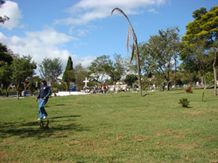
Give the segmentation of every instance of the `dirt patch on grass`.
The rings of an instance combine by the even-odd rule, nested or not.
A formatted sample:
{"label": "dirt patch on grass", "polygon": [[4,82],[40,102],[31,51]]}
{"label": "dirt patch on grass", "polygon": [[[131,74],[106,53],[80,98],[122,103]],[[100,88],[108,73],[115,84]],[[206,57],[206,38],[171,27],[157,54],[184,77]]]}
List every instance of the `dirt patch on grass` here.
{"label": "dirt patch on grass", "polygon": [[143,142],[149,140],[149,137],[142,135],[136,135],[132,137],[132,140],[136,142]]}
{"label": "dirt patch on grass", "polygon": [[8,158],[8,154],[2,151],[0,151],[0,160],[6,160]]}
{"label": "dirt patch on grass", "polygon": [[95,151],[106,153],[105,151],[107,151],[107,148],[113,145],[114,145],[115,142],[111,140],[103,139],[98,139],[100,140],[96,139],[94,140],[88,139],[85,139],[81,140],[74,140],[67,143],[66,145],[71,148],[72,147],[74,148],[75,145],[75,148],[80,149],[76,152],[88,152],[92,153],[93,152],[97,152]]}
{"label": "dirt patch on grass", "polygon": [[[155,136],[159,137],[166,136],[172,136],[179,139],[182,138],[184,138],[184,134],[178,131],[170,129],[165,129],[160,131],[159,131],[155,133]],[[184,130],[183,132],[185,132]]]}
{"label": "dirt patch on grass", "polygon": [[10,139],[4,139],[3,142],[5,144],[10,145],[14,144],[14,141]]}
{"label": "dirt patch on grass", "polygon": [[125,139],[125,136],[123,134],[119,134],[117,135],[116,136],[116,141],[121,141]]}
{"label": "dirt patch on grass", "polygon": [[191,143],[187,144],[179,144],[177,147],[182,150],[191,150],[198,147],[198,144],[194,143]]}
{"label": "dirt patch on grass", "polygon": [[186,114],[194,117],[200,116],[204,114],[204,112],[200,111],[189,111],[191,112],[187,112]]}
{"label": "dirt patch on grass", "polygon": [[212,136],[207,136],[203,138],[205,139],[203,140],[210,141],[214,141],[214,142],[218,141],[218,137]]}

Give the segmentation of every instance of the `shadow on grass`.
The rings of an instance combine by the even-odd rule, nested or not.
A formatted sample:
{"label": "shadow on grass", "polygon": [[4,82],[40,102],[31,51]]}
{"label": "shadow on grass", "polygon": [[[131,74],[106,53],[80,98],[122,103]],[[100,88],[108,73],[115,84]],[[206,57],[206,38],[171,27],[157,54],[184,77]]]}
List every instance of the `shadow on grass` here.
{"label": "shadow on grass", "polygon": [[[33,121],[35,122],[3,122],[5,123],[0,122],[0,138],[6,138],[14,136],[17,136],[23,138],[30,137],[43,138],[54,137],[52,138],[64,137],[68,137],[68,135],[74,133],[74,132],[78,132],[89,131],[89,128],[81,126],[81,125],[76,123],[72,123],[72,119],[64,120],[64,121],[60,118],[65,118],[80,117],[80,115],[73,115],[69,116],[64,116],[54,117],[50,118],[50,124],[48,129],[43,129],[39,127],[39,122]],[[54,120],[56,119],[60,119],[58,121]]]}
{"label": "shadow on grass", "polygon": [[59,104],[54,105],[56,106],[65,106],[65,104],[61,104],[63,103]]}
{"label": "shadow on grass", "polygon": [[64,115],[62,116],[57,116],[49,118],[50,119],[58,119],[69,118],[73,118],[82,117],[79,115]]}

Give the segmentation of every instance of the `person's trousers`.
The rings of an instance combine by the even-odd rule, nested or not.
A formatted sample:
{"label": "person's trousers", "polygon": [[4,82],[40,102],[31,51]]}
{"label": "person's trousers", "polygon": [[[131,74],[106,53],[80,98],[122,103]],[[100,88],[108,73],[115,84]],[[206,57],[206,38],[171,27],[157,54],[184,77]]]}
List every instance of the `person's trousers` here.
{"label": "person's trousers", "polygon": [[38,115],[40,119],[43,119],[43,117],[47,117],[48,114],[47,113],[45,109],[45,104],[46,104],[48,100],[45,100],[41,98],[39,98],[38,101],[38,111],[39,115]]}

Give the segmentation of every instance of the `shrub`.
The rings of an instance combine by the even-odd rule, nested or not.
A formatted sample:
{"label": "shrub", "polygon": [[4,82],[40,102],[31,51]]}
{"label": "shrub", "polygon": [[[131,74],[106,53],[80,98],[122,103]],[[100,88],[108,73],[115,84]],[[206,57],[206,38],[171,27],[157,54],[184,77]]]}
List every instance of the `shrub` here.
{"label": "shrub", "polygon": [[185,91],[188,93],[193,93],[192,88],[192,86],[188,86]]}
{"label": "shrub", "polygon": [[188,108],[189,106],[190,101],[186,98],[183,98],[179,100],[179,104],[183,105],[181,106],[184,107]]}

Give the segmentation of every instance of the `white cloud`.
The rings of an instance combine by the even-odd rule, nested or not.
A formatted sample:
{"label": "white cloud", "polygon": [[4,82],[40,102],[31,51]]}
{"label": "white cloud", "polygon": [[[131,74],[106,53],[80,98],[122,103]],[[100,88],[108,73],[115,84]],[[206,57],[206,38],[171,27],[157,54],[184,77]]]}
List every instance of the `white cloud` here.
{"label": "white cloud", "polygon": [[67,60],[69,56],[72,56],[74,63],[74,65],[81,63],[83,67],[87,67],[91,64],[90,63],[96,58],[91,56],[82,57],[77,55],[73,55],[68,49],[64,48],[65,47],[64,45],[74,40],[74,38],[70,36],[63,33],[58,32],[51,28],[47,28],[41,31],[31,32],[27,32],[24,37],[13,36],[9,37],[0,32],[0,42],[4,44],[16,54],[23,55],[21,56],[26,55],[24,56],[30,55],[34,61],[38,64],[41,63],[44,58],[48,58],[52,59],[57,57],[61,59],[63,63],[64,68],[66,66]]}
{"label": "white cloud", "polygon": [[94,0],[80,0],[80,1],[67,10],[67,11],[70,15],[71,16],[65,19],[57,20],[56,23],[61,23],[74,26],[78,25],[82,25],[90,22],[91,21],[98,19],[107,18],[105,17],[110,16],[110,13],[113,8],[118,7],[125,11],[126,13],[131,14],[136,14],[141,12],[139,11],[143,11],[149,7],[154,6],[152,7],[158,6],[163,4],[167,1],[165,0],[112,0],[108,1]]}
{"label": "white cloud", "polygon": [[8,19],[3,25],[1,22],[0,27],[2,27],[8,29],[12,29],[19,26],[20,21],[21,17],[21,15],[18,4],[12,1],[8,1],[10,0],[6,1],[5,2],[1,7],[0,12],[0,16],[5,16],[9,17],[9,21]]}
{"label": "white cloud", "polygon": [[75,63],[77,64],[81,63],[82,66],[86,68],[89,66],[90,66],[91,62],[95,60],[97,58],[93,56],[88,56],[84,57],[74,56]]}
{"label": "white cloud", "polygon": [[26,33],[26,37],[31,39],[36,40],[39,42],[41,42],[41,44],[45,44],[47,46],[52,46],[61,44],[66,43],[73,39],[73,37],[65,34],[64,33],[60,33],[51,28],[47,28],[42,31],[36,32],[30,32]]}
{"label": "white cloud", "polygon": [[72,39],[73,38],[63,33],[58,32],[53,29],[45,29],[45,30],[37,32],[27,32],[24,37],[13,36],[9,37],[5,36],[4,34],[0,32],[0,42],[4,43],[5,44],[16,54],[16,53],[20,55],[28,55],[32,56],[33,60],[39,63],[46,57],[49,58],[54,58],[58,57],[65,61],[67,60],[68,56],[72,55],[71,52],[61,47],[64,43],[69,43]]}
{"label": "white cloud", "polygon": [[156,9],[152,8],[147,11],[154,14],[159,14],[159,13]]}

